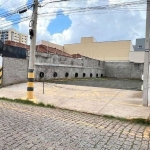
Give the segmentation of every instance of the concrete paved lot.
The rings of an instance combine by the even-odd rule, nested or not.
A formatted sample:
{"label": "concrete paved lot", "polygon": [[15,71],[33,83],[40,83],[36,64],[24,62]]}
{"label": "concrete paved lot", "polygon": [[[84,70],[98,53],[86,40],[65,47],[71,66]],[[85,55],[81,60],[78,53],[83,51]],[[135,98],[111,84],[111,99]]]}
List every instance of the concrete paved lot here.
{"label": "concrete paved lot", "polygon": [[141,86],[143,83],[143,81],[139,80],[128,79],[124,79],[108,78],[93,78],[95,79],[91,78],[92,79],[87,78],[89,79],[75,79],[59,80],[60,79],[56,80],[51,80],[48,82],[53,83],[61,84],[76,85],[83,86],[100,87],[106,88],[123,89],[132,90],[136,90],[140,91],[141,90]]}
{"label": "concrete paved lot", "polygon": [[116,120],[112,120],[97,116],[80,113],[74,112],[70,112],[57,109],[44,108],[24,105],[10,102],[0,101],[0,150],[150,150],[150,139],[147,132],[149,128],[145,126],[137,124],[133,124],[128,122],[123,122]]}
{"label": "concrete paved lot", "polygon": [[[78,111],[91,113],[101,115],[111,115],[120,117],[131,118],[143,118],[147,119],[149,117],[150,113],[150,108],[148,107],[143,107],[142,104],[142,92],[140,91],[129,90],[119,89],[103,88],[95,87],[87,86],[89,87],[83,86],[79,86],[60,84],[49,83],[45,83],[45,91],[44,95],[43,92],[42,83],[38,82],[39,83],[35,83],[35,94],[37,103],[42,102],[46,104],[52,104],[60,108],[64,108],[72,110],[76,110]],[[19,84],[10,86],[0,89],[0,97],[17,98],[25,98],[26,94],[27,85],[28,84],[24,83],[23,84]]]}

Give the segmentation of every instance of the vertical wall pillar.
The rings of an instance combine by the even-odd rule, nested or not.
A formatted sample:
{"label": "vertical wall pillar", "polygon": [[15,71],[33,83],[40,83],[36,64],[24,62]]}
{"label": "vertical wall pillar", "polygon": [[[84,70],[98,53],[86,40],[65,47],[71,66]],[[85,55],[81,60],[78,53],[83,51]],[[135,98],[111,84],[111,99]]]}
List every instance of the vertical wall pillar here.
{"label": "vertical wall pillar", "polygon": [[148,88],[149,82],[149,58],[150,42],[150,0],[147,0],[147,7],[146,22],[146,31],[145,46],[145,52],[144,67],[144,74],[143,89],[143,104],[144,106],[148,106],[148,93],[149,89],[148,91],[149,86]]}
{"label": "vertical wall pillar", "polygon": [[149,89],[148,91],[149,77],[149,52],[147,49],[145,52],[144,67],[144,73],[143,88],[143,104],[144,106],[148,106],[148,93]]}

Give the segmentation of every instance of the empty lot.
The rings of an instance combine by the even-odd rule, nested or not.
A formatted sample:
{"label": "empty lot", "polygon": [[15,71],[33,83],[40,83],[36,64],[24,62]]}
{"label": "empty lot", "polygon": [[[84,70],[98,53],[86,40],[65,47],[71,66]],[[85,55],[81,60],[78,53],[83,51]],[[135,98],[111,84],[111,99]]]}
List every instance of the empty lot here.
{"label": "empty lot", "polygon": [[141,90],[141,86],[143,83],[144,82],[140,80],[128,79],[124,79],[108,78],[96,78],[92,79],[92,78],[90,79],[73,79],[59,80],[61,79],[55,80],[50,80],[48,81],[52,83],[63,84],[75,85],[86,86],[98,87],[109,88],[121,89],[132,90],[139,90],[137,91]]}

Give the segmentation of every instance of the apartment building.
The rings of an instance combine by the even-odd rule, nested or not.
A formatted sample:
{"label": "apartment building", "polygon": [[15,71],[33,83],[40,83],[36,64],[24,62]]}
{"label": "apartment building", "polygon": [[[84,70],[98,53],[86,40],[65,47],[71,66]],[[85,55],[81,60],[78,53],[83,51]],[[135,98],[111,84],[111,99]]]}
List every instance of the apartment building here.
{"label": "apartment building", "polygon": [[140,39],[136,39],[136,45],[134,45],[134,51],[145,51],[145,38],[138,38]]}
{"label": "apartment building", "polygon": [[11,29],[3,30],[0,31],[0,38],[3,42],[8,41],[12,41],[24,44],[27,44],[28,42],[28,35],[20,33],[14,29],[12,27]]}
{"label": "apartment building", "polygon": [[20,34],[19,41],[20,43],[24,44],[28,44],[28,35],[20,33],[19,36]]}

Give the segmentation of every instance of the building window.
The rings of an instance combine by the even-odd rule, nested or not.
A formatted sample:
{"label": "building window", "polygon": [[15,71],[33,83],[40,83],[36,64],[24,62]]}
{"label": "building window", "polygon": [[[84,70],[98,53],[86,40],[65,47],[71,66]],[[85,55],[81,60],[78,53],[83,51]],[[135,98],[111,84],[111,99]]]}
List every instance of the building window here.
{"label": "building window", "polygon": [[137,47],[140,48],[140,49],[144,47],[140,45],[140,46]]}

